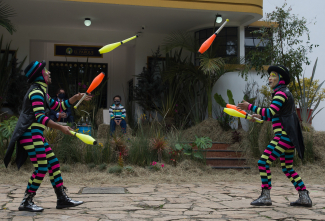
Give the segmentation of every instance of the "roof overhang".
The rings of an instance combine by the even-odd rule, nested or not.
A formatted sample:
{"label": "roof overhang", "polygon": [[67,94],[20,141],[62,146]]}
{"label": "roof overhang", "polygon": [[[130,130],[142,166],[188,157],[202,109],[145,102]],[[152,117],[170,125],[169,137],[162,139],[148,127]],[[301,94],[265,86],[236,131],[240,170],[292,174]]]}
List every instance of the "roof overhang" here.
{"label": "roof overhang", "polygon": [[[248,25],[262,18],[263,10],[263,0],[45,0],[6,0],[7,4],[14,8],[17,15],[10,20],[18,26],[34,26],[38,27],[75,29],[94,30],[136,32],[140,31],[142,26],[146,26],[144,32],[149,33],[168,33],[176,31],[193,30],[212,26],[217,13],[222,15],[224,19],[231,19],[227,26],[233,26]],[[86,27],[83,23],[85,18],[90,18],[92,22],[92,26]]]}

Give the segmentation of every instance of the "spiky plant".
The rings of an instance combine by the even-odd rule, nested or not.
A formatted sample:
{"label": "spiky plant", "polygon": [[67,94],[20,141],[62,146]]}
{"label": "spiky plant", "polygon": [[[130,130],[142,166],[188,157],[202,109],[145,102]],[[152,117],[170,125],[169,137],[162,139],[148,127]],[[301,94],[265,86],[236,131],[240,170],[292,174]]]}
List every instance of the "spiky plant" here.
{"label": "spiky plant", "polygon": [[150,143],[150,147],[154,150],[156,150],[158,155],[158,159],[159,163],[161,163],[162,157],[162,152],[166,149],[168,148],[168,144],[166,139],[162,136],[159,133],[157,136],[151,139]]}
{"label": "spiky plant", "polygon": [[[315,113],[315,112],[319,105],[322,98],[321,96],[316,97],[319,90],[320,90],[325,80],[320,83],[317,88],[317,89],[313,91],[315,93],[311,94],[309,93],[313,93],[311,89],[317,65],[318,58],[317,58],[314,65],[310,82],[310,84],[306,84],[304,76],[302,81],[303,83],[301,86],[300,82],[299,75],[297,76],[298,84],[298,90],[300,93],[299,105],[300,109],[300,115],[302,119],[303,122],[306,123],[310,124],[312,120],[324,107],[322,107],[319,111]],[[315,103],[316,103],[314,107],[311,106]],[[309,111],[312,111],[316,114],[310,113],[311,112]]]}

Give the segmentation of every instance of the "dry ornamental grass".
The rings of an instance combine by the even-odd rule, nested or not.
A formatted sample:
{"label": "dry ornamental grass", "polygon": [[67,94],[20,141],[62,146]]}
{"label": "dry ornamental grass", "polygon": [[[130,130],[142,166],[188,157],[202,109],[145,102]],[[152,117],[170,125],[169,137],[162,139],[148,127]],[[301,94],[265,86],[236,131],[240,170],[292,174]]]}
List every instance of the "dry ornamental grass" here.
{"label": "dry ornamental grass", "polygon": [[[247,170],[216,170],[195,161],[184,160],[175,167],[168,162],[162,162],[165,166],[158,171],[149,170],[148,168],[131,165],[123,165],[133,169],[124,169],[120,175],[108,173],[108,169],[101,169],[106,167],[96,165],[91,168],[84,164],[61,164],[62,175],[66,186],[75,185],[91,186],[108,185],[150,184],[163,183],[196,183],[231,182],[254,183],[260,183],[260,178],[257,166],[258,158],[252,156],[252,151],[248,137],[251,131],[247,132],[238,129],[242,142],[233,143],[232,142],[232,130],[224,132],[216,120],[210,119],[182,132],[181,140],[191,141],[195,140],[195,136],[201,137],[206,136],[210,138],[215,142],[232,143],[229,148],[233,150],[243,150],[247,159],[251,169]],[[323,174],[325,162],[325,151],[324,147],[325,137],[325,132],[318,132],[311,129],[310,132],[303,132],[305,136],[311,136],[316,160],[313,164],[307,164],[293,167],[301,177],[308,187],[308,184],[323,184],[325,180]],[[29,162],[18,171],[15,164],[5,168],[2,161],[0,161],[0,184],[22,184],[27,183],[34,169],[31,163],[27,160]],[[266,124],[261,127],[258,142],[259,151],[263,151],[272,136],[269,130],[270,125]],[[290,182],[283,173],[280,166],[276,165],[271,168],[273,186],[278,182]],[[43,183],[50,184],[49,177],[45,176]],[[173,138],[173,133],[166,137]],[[107,168],[116,165],[111,163]],[[172,139],[169,143],[173,143]]]}

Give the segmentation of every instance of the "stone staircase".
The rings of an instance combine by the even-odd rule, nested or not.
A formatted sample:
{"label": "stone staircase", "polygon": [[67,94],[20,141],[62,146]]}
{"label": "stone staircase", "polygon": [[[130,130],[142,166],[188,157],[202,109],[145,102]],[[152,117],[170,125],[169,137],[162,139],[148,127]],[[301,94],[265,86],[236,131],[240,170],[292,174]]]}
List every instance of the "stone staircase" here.
{"label": "stone staircase", "polygon": [[[238,151],[230,150],[226,149],[231,145],[225,143],[213,142],[211,148],[204,150],[205,153],[206,151],[206,161],[207,165],[209,165],[214,169],[250,169],[250,167],[246,165],[246,158],[242,158],[243,152],[244,151]],[[197,152],[197,147],[194,147],[193,150]]]}

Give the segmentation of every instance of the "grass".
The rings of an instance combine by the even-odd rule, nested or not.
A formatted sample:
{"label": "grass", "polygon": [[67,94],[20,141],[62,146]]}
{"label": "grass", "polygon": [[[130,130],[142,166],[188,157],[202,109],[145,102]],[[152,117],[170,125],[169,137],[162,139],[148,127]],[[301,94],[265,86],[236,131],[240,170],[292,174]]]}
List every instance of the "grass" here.
{"label": "grass", "polygon": [[[165,167],[159,171],[154,172],[142,167],[136,166],[132,166],[134,173],[130,173],[126,170],[122,170],[119,176],[95,169],[90,170],[87,165],[81,164],[62,164],[61,169],[64,182],[67,186],[79,185],[88,186],[113,185],[147,184],[166,183],[173,184],[196,183],[232,182],[249,183],[253,183],[260,184],[260,178],[257,166],[252,167],[252,169],[239,171],[235,170],[214,170],[204,165],[191,161],[185,160],[176,167],[169,165],[165,165]],[[16,165],[10,165],[8,169],[0,168],[0,184],[23,184],[27,183],[34,169],[32,165],[29,164],[24,166],[18,171]],[[308,164],[298,167],[294,167],[295,171],[300,175],[306,185],[311,184],[316,184],[323,185],[325,181],[323,175],[324,170],[322,166],[313,164],[313,165]],[[292,184],[283,173],[281,168],[271,168],[273,185],[275,186],[280,182],[290,185]],[[47,174],[43,182],[45,184],[51,184]],[[109,168],[113,166],[115,165],[109,165]],[[66,170],[66,168],[70,168],[70,170]]]}

